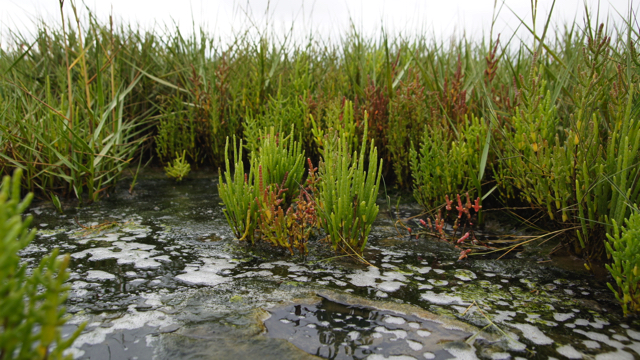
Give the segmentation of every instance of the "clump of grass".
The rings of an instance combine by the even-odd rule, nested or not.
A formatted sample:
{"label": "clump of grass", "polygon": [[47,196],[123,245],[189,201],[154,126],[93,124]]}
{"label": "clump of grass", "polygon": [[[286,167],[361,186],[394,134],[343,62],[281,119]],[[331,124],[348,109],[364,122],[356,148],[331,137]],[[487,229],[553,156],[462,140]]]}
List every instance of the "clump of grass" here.
{"label": "clump of grass", "polygon": [[225,206],[223,212],[236,237],[243,240],[248,238],[252,243],[257,222],[256,218],[258,206],[255,200],[256,196],[254,184],[255,182],[255,174],[251,172],[245,174],[243,159],[243,145],[241,140],[238,145],[234,136],[232,145],[233,151],[233,171],[230,164],[229,147],[229,141],[228,137],[225,151],[225,172],[219,176],[218,193]]}
{"label": "clump of grass", "polygon": [[488,125],[484,120],[472,117],[471,121],[457,129],[457,136],[446,128],[437,124],[427,128],[422,133],[421,144],[418,150],[412,148],[409,154],[414,187],[414,198],[426,209],[433,210],[445,202],[445,197],[453,198],[455,194],[470,192],[476,196],[482,196],[482,185],[484,172],[482,166],[486,162],[488,154],[484,151],[488,134]]}
{"label": "clump of grass", "polygon": [[640,290],[639,286],[640,280],[639,268],[640,262],[640,213],[636,209],[628,219],[625,219],[626,226],[620,226],[613,220],[613,227],[612,234],[607,234],[608,241],[606,244],[607,254],[612,258],[612,264],[605,264],[615,282],[615,287],[610,283],[606,283],[609,287],[622,307],[625,316],[640,312]]}
{"label": "clump of grass", "polygon": [[176,179],[177,182],[179,182],[190,173],[191,167],[189,163],[185,159],[186,154],[186,150],[182,152],[182,156],[178,156],[176,152],[176,157],[172,163],[168,165],[164,168],[165,172],[168,177]]}
{"label": "clump of grass", "polygon": [[270,242],[290,249],[289,243],[285,238],[285,214],[299,193],[304,169],[304,154],[299,143],[293,139],[293,131],[287,136],[283,137],[272,127],[268,133],[262,131],[255,150],[250,153],[250,173],[244,173],[244,163],[242,159],[242,140],[237,148],[234,138],[234,153],[233,157],[234,165],[233,176],[228,154],[225,158],[226,170],[221,176],[218,191],[226,207],[224,211],[228,222],[239,239],[247,239],[254,243],[256,239],[256,232]]}
{"label": "clump of grass", "polygon": [[380,209],[376,203],[381,177],[382,160],[378,161],[377,150],[372,141],[369,148],[368,163],[365,162],[367,143],[366,128],[365,124],[365,135],[363,136],[359,154],[355,151],[351,155],[347,139],[343,137],[327,138],[323,154],[323,160],[320,165],[320,181],[318,187],[318,199],[320,206],[320,224],[327,234],[333,249],[349,254],[362,254],[367,243],[368,237],[372,225]]}

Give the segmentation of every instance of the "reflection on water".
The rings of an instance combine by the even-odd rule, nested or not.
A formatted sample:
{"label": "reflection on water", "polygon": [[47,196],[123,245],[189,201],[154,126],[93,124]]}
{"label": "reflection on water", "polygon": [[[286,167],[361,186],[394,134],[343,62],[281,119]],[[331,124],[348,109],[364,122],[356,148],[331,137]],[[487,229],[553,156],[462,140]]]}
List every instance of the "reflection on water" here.
{"label": "reflection on water", "polygon": [[450,353],[444,350],[444,344],[452,342],[461,342],[473,334],[456,329],[446,328],[443,324],[413,316],[390,311],[371,309],[353,305],[342,304],[324,298],[320,303],[309,305],[298,304],[281,307],[270,310],[272,316],[264,322],[269,336],[287,340],[306,352],[328,359],[363,359],[373,354],[387,357],[404,355],[419,358],[429,358],[450,357]]}

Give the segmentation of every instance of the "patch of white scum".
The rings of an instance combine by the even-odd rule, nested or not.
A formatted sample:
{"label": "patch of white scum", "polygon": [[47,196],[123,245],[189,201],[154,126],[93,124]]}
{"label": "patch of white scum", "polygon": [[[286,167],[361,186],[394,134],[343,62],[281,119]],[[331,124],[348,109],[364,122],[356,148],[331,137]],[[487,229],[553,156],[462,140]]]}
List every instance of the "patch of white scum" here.
{"label": "patch of white scum", "polygon": [[455,277],[463,281],[469,281],[474,280],[477,278],[476,274],[469,270],[463,269],[457,269],[454,274]]}
{"label": "patch of white scum", "polygon": [[558,321],[559,322],[563,322],[574,317],[575,314],[573,313],[554,313],[554,320]]}
{"label": "patch of white scum", "polygon": [[569,359],[581,359],[583,358],[583,354],[578,351],[570,345],[568,343],[567,345],[561,346],[556,349],[557,352],[565,357]]}
{"label": "patch of white scum", "polygon": [[229,281],[230,277],[218,275],[219,273],[227,269],[231,269],[236,267],[236,264],[232,264],[226,259],[213,259],[203,258],[204,265],[196,269],[189,267],[185,268],[186,273],[178,275],[175,278],[185,283],[190,284],[214,286]]}
{"label": "patch of white scum", "polygon": [[553,340],[547,336],[535,326],[527,324],[511,323],[504,323],[521,331],[523,336],[532,342],[537,345],[548,345],[553,344]]}

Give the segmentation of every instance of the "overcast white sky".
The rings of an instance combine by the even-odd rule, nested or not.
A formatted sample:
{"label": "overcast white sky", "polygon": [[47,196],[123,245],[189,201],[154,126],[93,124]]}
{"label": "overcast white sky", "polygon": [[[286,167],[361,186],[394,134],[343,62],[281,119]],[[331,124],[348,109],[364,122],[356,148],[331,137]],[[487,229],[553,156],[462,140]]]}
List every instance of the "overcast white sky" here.
{"label": "overcast white sky", "polygon": [[[338,38],[349,26],[351,18],[361,32],[372,33],[380,29],[382,23],[388,32],[403,32],[408,33],[425,32],[438,38],[446,38],[464,33],[471,36],[489,32],[495,0],[319,0],[313,1],[289,0],[88,0],[84,2],[99,18],[105,21],[112,12],[116,22],[134,24],[148,27],[178,24],[182,32],[191,32],[193,22],[226,40],[232,37],[234,30],[246,30],[251,21],[264,30],[266,21],[277,31],[294,27],[296,34],[307,34],[311,31],[325,37]],[[23,35],[32,33],[39,18],[52,26],[60,24],[59,0],[0,0],[0,25],[2,37],[0,41],[6,44],[8,31],[17,31]],[[599,8],[601,22],[620,22],[620,14],[627,16],[630,6],[637,12],[639,0],[584,0],[557,0],[553,14],[554,24],[572,23],[574,19],[583,24],[585,3],[595,13]],[[513,12],[531,24],[531,0],[498,0],[498,5],[503,4],[494,32],[509,36],[518,26],[519,22]],[[544,19],[554,0],[538,0],[539,19]],[[65,13],[71,15],[69,0],[65,0]],[[83,3],[77,2],[78,8],[84,8]]]}

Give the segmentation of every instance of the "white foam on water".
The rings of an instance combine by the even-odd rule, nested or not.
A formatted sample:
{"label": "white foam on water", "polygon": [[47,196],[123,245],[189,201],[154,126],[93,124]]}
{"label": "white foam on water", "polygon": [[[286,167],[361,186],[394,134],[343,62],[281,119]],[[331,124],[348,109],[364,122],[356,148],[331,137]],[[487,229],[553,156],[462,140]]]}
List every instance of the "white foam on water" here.
{"label": "white foam on water", "polygon": [[470,309],[467,307],[461,306],[457,306],[453,305],[452,308],[453,308],[459,312],[461,314],[466,312],[471,313],[475,312],[475,309],[468,310]]}
{"label": "white foam on water", "polygon": [[554,320],[558,321],[559,322],[563,322],[569,319],[574,317],[575,314],[573,313],[554,313]]}
{"label": "white foam on water", "polygon": [[597,329],[602,329],[605,325],[609,325],[610,323],[600,318],[595,318],[595,322],[590,322],[589,325]]}
{"label": "white foam on water", "polygon": [[590,340],[584,340],[583,343],[586,347],[592,349],[596,349],[600,348],[600,344],[596,341]]}
{"label": "white foam on water", "polygon": [[561,346],[556,349],[557,352],[567,358],[572,359],[582,359],[583,355],[583,354],[578,351],[570,345],[569,344],[567,345]]}
{"label": "white foam on water", "polygon": [[611,340],[607,335],[599,333],[593,332],[589,332],[579,329],[574,329],[574,332],[581,334],[592,340],[598,341],[616,348],[620,349],[624,348],[625,345],[619,342],[620,341]]}
{"label": "white foam on water", "polygon": [[378,268],[369,267],[367,271],[358,270],[352,274],[346,276],[351,279],[350,281],[354,286],[363,287],[376,287],[376,279],[380,278],[380,273]]}
{"label": "white foam on water", "polygon": [[553,340],[545,335],[545,334],[536,327],[532,325],[527,324],[511,323],[505,323],[505,324],[518,329],[522,332],[523,336],[537,345],[548,345],[553,344]]}
{"label": "white foam on water", "polygon": [[519,340],[519,336],[516,334],[509,331],[504,332],[508,335],[507,340],[508,348],[514,351],[523,351],[525,350],[527,346],[521,342]]}
{"label": "white foam on water", "polygon": [[384,281],[394,281],[406,282],[407,280],[406,276],[397,271],[385,271],[381,278]]}
{"label": "white foam on water", "polygon": [[106,248],[97,248],[87,249],[83,251],[71,254],[71,257],[75,259],[81,259],[88,255],[92,256],[88,259],[91,261],[99,261],[103,260],[116,258],[115,255],[116,253],[112,251],[113,247],[108,247]]}
{"label": "white foam on water", "polygon": [[100,237],[96,237],[91,240],[102,241],[112,242],[118,240],[119,238],[122,234],[120,233],[107,233]]}
{"label": "white foam on water", "polygon": [[90,284],[86,282],[82,281],[74,281],[71,286],[72,289],[74,290],[79,289],[83,289],[89,286]]}
{"label": "white foam on water", "polygon": [[250,277],[248,278],[255,277],[268,277],[273,276],[272,272],[268,270],[264,270],[260,271],[250,271],[243,273],[238,274],[233,277],[236,278],[245,278]]}
{"label": "white foam on water", "polygon": [[614,339],[620,341],[629,341],[631,340],[627,337],[619,334],[616,334],[611,337]]}
{"label": "white foam on water", "polygon": [[427,266],[418,268],[417,267],[413,268],[415,271],[421,274],[427,274],[432,268],[430,266]]}
{"label": "white foam on water", "polygon": [[419,342],[411,340],[406,340],[406,341],[408,345],[412,350],[417,351],[421,350],[423,348],[423,344]]}
{"label": "white foam on water", "polygon": [[367,360],[416,360],[416,358],[411,356],[406,355],[402,355],[396,356],[392,355],[388,357],[383,356],[385,355],[379,354],[373,354],[369,356],[368,355]]}
{"label": "white foam on water", "polygon": [[387,292],[392,292],[396,291],[401,288],[400,287],[404,285],[404,283],[396,281],[384,281],[384,282],[377,284],[376,287],[381,290]]}
{"label": "white foam on water", "polygon": [[289,272],[303,272],[307,271],[307,268],[297,265],[292,265],[294,266],[290,266],[288,269]]}
{"label": "white foam on water", "polygon": [[[75,341],[71,349],[77,350],[69,350],[79,354],[82,350],[76,351],[84,345],[94,345],[102,343],[106,340],[106,336],[118,330],[130,330],[140,328],[144,326],[159,327],[157,328],[168,326],[174,324],[174,320],[162,312],[157,310],[151,311],[139,312],[135,310],[135,305],[130,305],[127,313],[119,318],[110,320],[114,325],[108,328],[98,327],[82,333]],[[78,317],[77,321],[84,321],[83,317]]]}
{"label": "white foam on water", "polygon": [[394,335],[397,339],[405,339],[407,336],[407,332],[403,330],[390,330],[382,326],[377,326],[374,330],[379,333],[383,333],[390,334]]}
{"label": "white foam on water", "polygon": [[393,324],[401,325],[406,323],[406,321],[404,318],[400,317],[390,316],[389,315],[384,317],[384,322],[388,323]]}
{"label": "white foam on water", "polygon": [[600,354],[596,355],[595,360],[630,360],[635,359],[633,355],[627,352],[626,352],[619,349],[618,350],[617,352],[612,352]]}
{"label": "white foam on water", "polygon": [[339,280],[338,281],[337,279],[333,281],[334,284],[340,287],[343,287],[347,285],[347,283],[343,281]]}
{"label": "white foam on water", "polygon": [[640,355],[640,343],[636,342],[633,342],[629,345],[627,345],[627,349],[628,348],[634,351],[639,355]]}
{"label": "white foam on water", "polygon": [[186,283],[192,284],[214,286],[229,281],[230,278],[218,275],[218,273],[224,270],[233,268],[237,265],[230,263],[227,259],[203,259],[204,263],[200,268],[196,269],[189,267],[185,268],[186,273],[178,275],[175,278]]}
{"label": "white foam on water", "polygon": [[451,347],[453,348],[446,348],[445,350],[455,357],[456,359],[461,360],[478,360],[478,358],[475,352],[475,348],[470,347],[466,349],[455,348]]}
{"label": "white foam on water", "polygon": [[85,352],[86,351],[75,348],[72,347],[67,349],[63,352],[63,356],[70,356],[74,359],[78,359],[82,357],[85,353]]}
{"label": "white foam on water", "polygon": [[492,353],[491,356],[492,360],[507,360],[511,358],[511,356],[509,353],[503,352],[495,352],[497,353]]}
{"label": "white foam on water", "polygon": [[[109,259],[117,259],[118,265],[133,264],[135,268],[142,269],[156,268],[161,266],[161,263],[149,258],[157,253],[157,251],[152,251],[155,247],[155,245],[142,244],[138,243],[128,243],[120,241],[114,241],[112,247],[96,248],[87,249],[83,251],[75,253],[71,255],[74,259],[81,259],[89,255],[90,255],[89,261],[99,261]],[[114,251],[115,247],[121,250],[119,251]]]}
{"label": "white foam on water", "polygon": [[640,332],[635,331],[631,329],[627,329],[626,331],[628,336],[633,339],[635,340],[639,340],[640,342]]}
{"label": "white foam on water", "polygon": [[152,258],[154,260],[166,262],[172,262],[171,258],[167,255],[159,255],[161,256],[156,256]]}
{"label": "white foam on water", "polygon": [[438,294],[431,291],[421,294],[421,299],[428,301],[435,304],[442,305],[452,304],[465,305],[470,305],[464,302],[461,298],[457,296],[453,296],[442,293]]}
{"label": "white foam on water", "polygon": [[450,283],[448,281],[444,280],[432,279],[428,279],[428,281],[432,284],[436,286],[446,286]]}
{"label": "white foam on water", "polygon": [[115,280],[116,276],[107,272],[98,270],[89,270],[91,271],[87,271],[87,273],[85,277],[87,280],[95,280],[100,281],[111,280]]}
{"label": "white foam on water", "polygon": [[550,327],[554,327],[558,325],[558,323],[551,321],[540,319],[540,315],[529,315],[528,313],[528,317],[524,320],[533,324],[540,324],[545,325]]}
{"label": "white foam on water", "polygon": [[476,274],[469,270],[463,269],[457,269],[454,274],[455,277],[463,281],[469,281],[473,280],[477,278]]}
{"label": "white foam on water", "polygon": [[591,323],[588,320],[584,319],[576,319],[574,322],[575,325],[580,326],[587,326]]}
{"label": "white foam on water", "polygon": [[516,316],[516,312],[512,311],[498,310],[496,311],[497,315],[494,315],[493,322],[495,323],[499,323],[504,321],[511,320]]}

